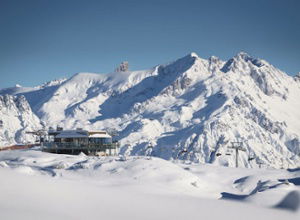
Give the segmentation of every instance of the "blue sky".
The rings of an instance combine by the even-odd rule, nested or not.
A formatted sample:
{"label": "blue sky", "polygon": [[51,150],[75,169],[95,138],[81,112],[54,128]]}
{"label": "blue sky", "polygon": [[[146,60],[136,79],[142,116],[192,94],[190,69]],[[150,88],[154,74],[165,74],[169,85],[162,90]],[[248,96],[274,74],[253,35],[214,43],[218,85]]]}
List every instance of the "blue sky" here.
{"label": "blue sky", "polygon": [[34,86],[46,81],[64,77],[69,77],[78,72],[95,72],[100,73],[111,72],[122,60],[129,60],[130,70],[146,69],[181,57],[191,52],[196,52],[200,57],[207,58],[213,54],[226,61],[240,51],[245,51],[253,56],[265,59],[288,74],[293,75],[300,71],[300,1],[296,0],[219,0],[196,1],[188,0],[178,1],[174,0],[148,1],[141,0],[137,1],[124,1],[111,0],[107,1],[75,0],[0,0],[0,23],[1,27],[0,40],[0,88],[12,86],[18,83],[24,86]]}

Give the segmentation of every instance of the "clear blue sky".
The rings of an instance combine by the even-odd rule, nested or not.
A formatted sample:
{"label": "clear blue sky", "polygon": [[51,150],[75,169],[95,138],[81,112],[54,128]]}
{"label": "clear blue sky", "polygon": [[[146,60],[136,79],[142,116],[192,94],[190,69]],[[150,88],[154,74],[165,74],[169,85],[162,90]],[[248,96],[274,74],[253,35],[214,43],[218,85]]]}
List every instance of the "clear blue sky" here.
{"label": "clear blue sky", "polygon": [[110,0],[106,1],[72,0],[0,0],[0,88],[12,86],[18,83],[24,86],[33,86],[57,78],[68,77],[78,72],[94,72],[103,73],[112,71],[122,60],[129,60],[130,70],[145,69],[179,58],[193,51],[203,58],[215,55],[225,60],[230,58],[240,51],[245,51],[253,56],[265,59],[288,74],[293,75],[300,71],[300,0],[226,0],[188,1],[165,0],[157,1],[152,0],[124,1]]}

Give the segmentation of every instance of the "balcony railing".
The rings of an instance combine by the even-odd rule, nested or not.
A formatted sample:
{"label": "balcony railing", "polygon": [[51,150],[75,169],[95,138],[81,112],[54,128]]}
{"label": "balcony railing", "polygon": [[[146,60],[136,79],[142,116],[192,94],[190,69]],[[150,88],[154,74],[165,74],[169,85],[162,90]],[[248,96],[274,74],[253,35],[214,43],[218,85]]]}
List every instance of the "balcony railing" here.
{"label": "balcony railing", "polygon": [[70,143],[52,142],[44,142],[42,146],[43,149],[76,149],[81,150],[79,149],[98,151],[102,151],[108,149],[116,149],[120,146],[118,142],[114,143],[74,143]]}

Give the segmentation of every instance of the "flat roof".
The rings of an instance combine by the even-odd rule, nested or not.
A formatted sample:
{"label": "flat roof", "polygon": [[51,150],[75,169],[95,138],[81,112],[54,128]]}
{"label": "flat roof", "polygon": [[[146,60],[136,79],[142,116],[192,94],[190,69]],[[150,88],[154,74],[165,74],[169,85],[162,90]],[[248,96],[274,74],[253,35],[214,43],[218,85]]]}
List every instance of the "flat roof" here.
{"label": "flat roof", "polygon": [[88,137],[88,133],[87,131],[79,130],[61,130],[63,131],[58,131],[58,134],[54,137],[59,138],[86,138]]}
{"label": "flat roof", "polygon": [[47,133],[50,135],[54,135],[56,139],[57,138],[111,138],[111,136],[105,131],[96,131],[78,130],[62,130],[58,131],[56,130],[52,130]]}

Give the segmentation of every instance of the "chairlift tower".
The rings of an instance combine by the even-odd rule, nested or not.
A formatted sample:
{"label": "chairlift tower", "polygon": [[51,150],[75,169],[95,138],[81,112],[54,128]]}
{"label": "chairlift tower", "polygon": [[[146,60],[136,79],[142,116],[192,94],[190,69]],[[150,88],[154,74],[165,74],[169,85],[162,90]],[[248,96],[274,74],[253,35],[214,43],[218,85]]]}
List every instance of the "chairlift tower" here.
{"label": "chairlift tower", "polygon": [[27,134],[31,134],[37,136],[37,141],[35,141],[40,143],[38,144],[42,144],[44,141],[46,134],[45,130],[41,129],[39,130],[32,131],[28,131],[24,132]]}
{"label": "chairlift tower", "polygon": [[257,163],[259,167],[260,169],[264,163],[262,160],[258,160]]}
{"label": "chairlift tower", "polygon": [[239,151],[244,151],[245,153],[246,149],[242,146],[244,144],[241,142],[231,142],[232,145],[227,148],[235,149],[236,155],[236,168],[238,168],[238,163]]}
{"label": "chairlift tower", "polygon": [[149,143],[146,149],[146,157],[147,155],[149,159],[152,159],[153,147],[152,143]]}
{"label": "chairlift tower", "polygon": [[179,157],[183,154],[189,153],[187,152],[189,151],[185,148],[180,151],[179,152],[177,155],[176,159],[178,162]]}

